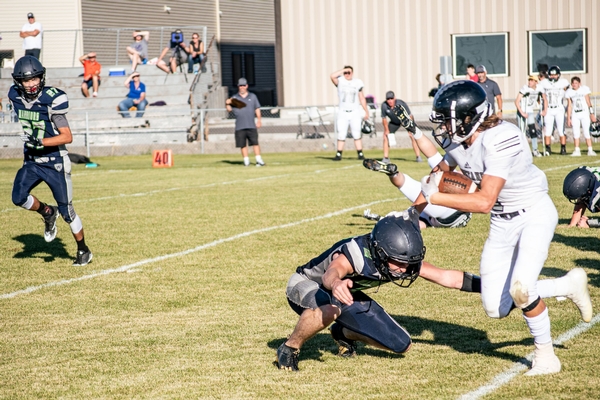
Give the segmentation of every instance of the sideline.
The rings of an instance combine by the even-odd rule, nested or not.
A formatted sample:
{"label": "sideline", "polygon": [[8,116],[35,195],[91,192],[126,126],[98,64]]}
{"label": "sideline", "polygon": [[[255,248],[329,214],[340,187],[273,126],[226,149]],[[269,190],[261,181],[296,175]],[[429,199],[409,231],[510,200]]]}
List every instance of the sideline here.
{"label": "sideline", "polygon": [[[476,400],[494,391],[509,382],[516,377],[521,375],[521,372],[529,368],[525,361],[531,362],[534,353],[532,352],[525,358],[515,362],[511,368],[497,375],[488,383],[471,392],[463,395],[458,398],[460,400]],[[553,343],[555,345],[561,345],[565,342],[574,338],[590,329],[600,321],[600,312],[591,319],[590,323],[581,322],[573,328],[559,336]]]}
{"label": "sideline", "polygon": [[228,242],[253,235],[270,231],[292,227],[303,224],[330,218],[355,210],[367,208],[374,205],[399,200],[397,197],[376,201],[336,211],[319,216],[305,219],[280,225],[262,228],[245,232],[226,238],[220,239],[186,250],[178,252],[139,261],[132,264],[128,264],[117,268],[105,270],[75,278],[68,279],[50,282],[35,286],[31,286],[24,289],[13,292],[0,295],[0,299],[9,299],[20,295],[27,294],[46,288],[65,285],[98,277],[115,273],[128,271],[133,268],[172,258],[183,256]]}

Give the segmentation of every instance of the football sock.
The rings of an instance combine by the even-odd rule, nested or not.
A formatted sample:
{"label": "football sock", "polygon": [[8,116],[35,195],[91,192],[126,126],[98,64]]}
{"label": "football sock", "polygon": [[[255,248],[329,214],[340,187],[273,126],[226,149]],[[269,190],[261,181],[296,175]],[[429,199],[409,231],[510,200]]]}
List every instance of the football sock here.
{"label": "football sock", "polygon": [[532,335],[534,338],[535,343],[546,343],[551,342],[550,320],[548,314],[548,309],[546,308],[542,313],[535,317],[528,317],[524,315],[524,319],[525,319]]}
{"label": "football sock", "polygon": [[260,155],[256,155],[255,158],[257,163],[262,163],[263,161],[261,156]]}
{"label": "football sock", "polygon": [[40,206],[36,212],[37,212],[44,217],[50,216],[54,213],[53,212],[52,208],[47,205],[47,204],[40,202]]}
{"label": "football sock", "polygon": [[243,159],[244,165],[249,165],[250,161],[249,157],[244,157]]}
{"label": "football sock", "polygon": [[86,252],[90,250],[89,249],[85,243],[85,238],[83,238],[79,241],[76,240],[77,246],[78,251],[82,251]]}

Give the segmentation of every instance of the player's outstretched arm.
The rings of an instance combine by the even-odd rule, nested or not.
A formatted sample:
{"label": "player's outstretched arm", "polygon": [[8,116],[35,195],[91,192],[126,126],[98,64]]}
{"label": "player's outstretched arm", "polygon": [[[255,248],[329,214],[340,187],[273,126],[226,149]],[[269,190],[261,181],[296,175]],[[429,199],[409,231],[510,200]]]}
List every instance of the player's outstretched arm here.
{"label": "player's outstretched arm", "polygon": [[454,270],[447,270],[439,268],[427,262],[423,262],[419,276],[426,280],[444,287],[454,289],[458,289],[464,291],[481,293],[480,282],[480,277],[462,271]]}

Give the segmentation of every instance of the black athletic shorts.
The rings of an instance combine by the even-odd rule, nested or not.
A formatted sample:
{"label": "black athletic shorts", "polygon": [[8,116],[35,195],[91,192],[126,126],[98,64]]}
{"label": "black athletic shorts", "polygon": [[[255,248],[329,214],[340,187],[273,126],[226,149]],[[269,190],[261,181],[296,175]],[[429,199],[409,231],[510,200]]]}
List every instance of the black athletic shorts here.
{"label": "black athletic shorts", "polygon": [[237,148],[242,148],[248,146],[254,146],[259,145],[258,140],[258,132],[256,128],[252,129],[243,129],[235,131],[235,142]]}

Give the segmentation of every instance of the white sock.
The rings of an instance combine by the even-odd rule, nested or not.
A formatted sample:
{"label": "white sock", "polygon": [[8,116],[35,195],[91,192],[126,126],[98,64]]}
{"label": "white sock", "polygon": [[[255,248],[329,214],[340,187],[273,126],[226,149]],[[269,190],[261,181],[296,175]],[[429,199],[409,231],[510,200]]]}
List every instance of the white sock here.
{"label": "white sock", "polygon": [[542,344],[546,343],[551,342],[552,338],[551,339],[550,321],[547,307],[542,313],[535,317],[528,317],[524,315],[523,316],[526,321],[531,333],[534,338],[535,343]]}
{"label": "white sock", "polygon": [[257,155],[255,156],[256,162],[261,163],[263,162],[262,157],[259,155]]}
{"label": "white sock", "polygon": [[560,278],[539,280],[537,283],[537,291],[539,296],[543,299],[558,296],[563,296],[566,294],[556,294],[557,290],[556,289],[558,281],[559,286],[566,286],[560,284],[565,281],[564,277]]}
{"label": "white sock", "polygon": [[249,157],[245,157],[243,158],[244,164],[244,165],[248,165],[250,164],[250,160]]}

